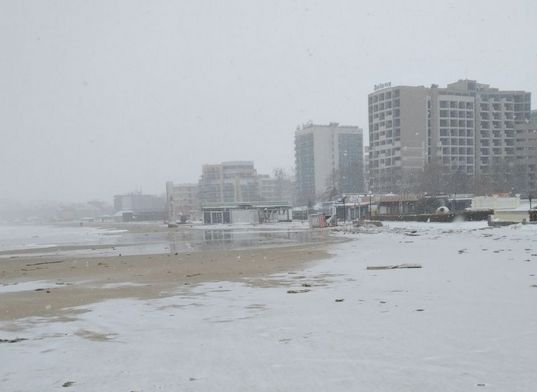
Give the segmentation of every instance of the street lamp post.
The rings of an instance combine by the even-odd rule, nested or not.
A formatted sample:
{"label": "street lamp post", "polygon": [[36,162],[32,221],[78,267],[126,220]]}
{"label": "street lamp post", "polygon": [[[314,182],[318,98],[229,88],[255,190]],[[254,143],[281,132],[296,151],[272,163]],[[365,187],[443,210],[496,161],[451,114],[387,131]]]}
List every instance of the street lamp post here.
{"label": "street lamp post", "polygon": [[371,220],[372,216],[372,193],[370,190],[368,193],[369,197],[369,201],[368,210],[369,220]]}
{"label": "street lamp post", "polygon": [[344,211],[343,210],[344,216],[344,223],[346,223],[346,195],[343,195],[342,198],[343,205]]}

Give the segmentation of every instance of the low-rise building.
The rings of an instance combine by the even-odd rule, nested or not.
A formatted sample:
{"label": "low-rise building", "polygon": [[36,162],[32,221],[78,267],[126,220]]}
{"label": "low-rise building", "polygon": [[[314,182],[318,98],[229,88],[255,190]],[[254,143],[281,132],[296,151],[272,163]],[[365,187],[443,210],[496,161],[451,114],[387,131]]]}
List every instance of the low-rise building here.
{"label": "low-rise building", "polygon": [[172,182],[166,182],[166,204],[168,221],[172,223],[176,222],[180,222],[184,223],[188,220],[196,220],[200,218],[199,185],[191,183],[175,184]]}
{"label": "low-rise building", "polygon": [[258,177],[260,201],[269,202],[284,202],[290,204],[293,198],[293,186],[291,180],[285,177],[274,177],[267,175],[259,175]]}
{"label": "low-rise building", "polygon": [[288,204],[292,202],[293,196],[293,186],[290,178],[288,178],[282,170],[276,170],[274,176],[258,174],[252,161],[231,161],[218,164],[209,164],[203,165],[201,177],[199,181],[198,194],[201,206],[207,205],[213,203],[227,204],[232,203],[250,203],[277,202],[283,204]]}
{"label": "low-rise building", "polygon": [[292,221],[291,205],[279,203],[210,203],[202,206],[203,220],[204,224],[247,224],[270,223]]}
{"label": "low-rise building", "polygon": [[129,219],[140,221],[143,220],[161,220],[165,219],[166,213],[166,200],[164,196],[160,196],[147,194],[143,194],[140,192],[133,192],[133,193],[117,195],[114,196],[114,208],[117,216],[129,216]]}
{"label": "low-rise building", "polygon": [[203,165],[202,171],[202,175],[199,182],[199,197],[202,206],[208,203],[234,203],[259,201],[258,176],[252,161],[231,161],[218,164],[209,164]]}

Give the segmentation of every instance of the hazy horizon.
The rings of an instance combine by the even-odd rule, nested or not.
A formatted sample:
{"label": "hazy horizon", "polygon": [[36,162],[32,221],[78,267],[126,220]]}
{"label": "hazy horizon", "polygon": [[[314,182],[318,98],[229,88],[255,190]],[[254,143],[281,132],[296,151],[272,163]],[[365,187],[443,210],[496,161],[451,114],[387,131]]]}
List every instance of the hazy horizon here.
{"label": "hazy horizon", "polygon": [[0,3],[1,47],[5,50],[0,61],[0,114],[2,134],[0,146],[0,199],[76,201],[99,199],[111,202],[113,195],[140,189],[148,193],[165,193],[165,181],[198,182],[202,164],[233,160],[253,160],[259,173],[270,174],[276,166],[289,170],[294,166],[294,131],[297,125],[310,121],[317,123],[337,122],[361,127],[367,136],[367,97],[375,84],[391,81],[393,85],[444,85],[462,78],[472,79],[503,89],[530,91],[535,99],[537,92],[537,1],[521,0],[508,3],[497,1],[451,1],[440,4],[424,1],[331,2],[303,1],[266,3],[242,1],[217,2],[127,1],[17,1]]}

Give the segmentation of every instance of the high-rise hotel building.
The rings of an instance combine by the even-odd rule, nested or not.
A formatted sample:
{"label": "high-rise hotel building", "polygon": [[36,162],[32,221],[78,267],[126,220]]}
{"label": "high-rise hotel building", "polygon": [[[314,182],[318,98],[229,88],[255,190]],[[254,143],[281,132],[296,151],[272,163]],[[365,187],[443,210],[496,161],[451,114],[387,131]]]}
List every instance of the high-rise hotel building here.
{"label": "high-rise hotel building", "polygon": [[369,155],[369,174],[370,188],[375,192],[403,192],[425,168],[427,164],[436,163],[451,171],[454,175],[487,176],[498,165],[513,165],[523,161],[517,148],[516,128],[529,123],[531,110],[531,94],[524,91],[505,91],[471,80],[460,80],[443,88],[433,85],[429,88],[421,86],[382,86],[368,96],[370,150]]}

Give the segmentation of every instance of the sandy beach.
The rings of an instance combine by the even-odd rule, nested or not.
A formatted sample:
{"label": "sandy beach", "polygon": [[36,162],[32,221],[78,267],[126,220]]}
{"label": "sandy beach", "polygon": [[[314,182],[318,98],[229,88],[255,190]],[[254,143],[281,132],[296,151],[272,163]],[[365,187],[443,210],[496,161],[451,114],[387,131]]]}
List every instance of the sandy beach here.
{"label": "sandy beach", "polygon": [[[344,231],[331,235],[343,241],[282,247],[192,252],[143,256],[85,257],[33,257],[2,260],[0,295],[0,389],[10,391],[56,390],[99,391],[288,391],[307,392],[313,390],[403,392],[455,391],[534,392],[537,381],[535,370],[537,363],[537,226],[525,224],[493,229],[484,222],[442,224],[401,222],[387,222],[384,226],[354,233]],[[389,268],[407,264],[422,268]]]}
{"label": "sandy beach", "polygon": [[[178,286],[199,284],[200,282],[221,281],[246,281],[250,278],[271,274],[291,271],[309,262],[327,257],[327,253],[322,245],[300,245],[284,247],[223,251],[203,251],[187,253],[102,257],[22,257],[14,259],[4,260],[0,263],[0,288],[13,288],[13,292],[0,293],[0,320],[11,320],[19,318],[37,316],[65,316],[73,312],[70,308],[109,299],[120,298],[155,298],[171,295]],[[24,282],[34,282],[30,289],[16,290],[24,287]]]}

